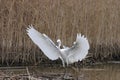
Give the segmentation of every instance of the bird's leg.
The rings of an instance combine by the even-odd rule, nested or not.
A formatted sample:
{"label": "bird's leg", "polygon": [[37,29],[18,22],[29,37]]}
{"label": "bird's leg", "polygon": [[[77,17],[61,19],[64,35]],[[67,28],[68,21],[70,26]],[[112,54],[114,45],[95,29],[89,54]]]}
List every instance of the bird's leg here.
{"label": "bird's leg", "polygon": [[65,63],[66,62],[62,61],[63,67],[65,67]]}
{"label": "bird's leg", "polygon": [[71,80],[72,78],[71,74],[69,74],[68,67],[67,65],[65,68],[65,70],[64,74],[63,79],[67,80]]}
{"label": "bird's leg", "polygon": [[66,60],[66,64],[67,64],[65,68],[65,74],[67,74],[68,62],[67,58]]}
{"label": "bird's leg", "polygon": [[63,59],[61,57],[63,67],[65,67],[65,63]]}
{"label": "bird's leg", "polygon": [[64,72],[63,78],[66,79],[67,77],[67,67],[66,65]]}
{"label": "bird's leg", "polygon": [[62,77],[65,79],[69,79],[68,70],[68,61],[67,59],[66,64],[67,64],[65,68],[64,76]]}

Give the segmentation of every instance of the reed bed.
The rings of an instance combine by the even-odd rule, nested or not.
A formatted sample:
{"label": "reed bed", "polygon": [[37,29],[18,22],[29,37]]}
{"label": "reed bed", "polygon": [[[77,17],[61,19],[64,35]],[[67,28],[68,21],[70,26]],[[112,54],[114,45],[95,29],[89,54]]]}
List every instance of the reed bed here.
{"label": "reed bed", "polygon": [[76,37],[76,34],[79,33],[84,34],[88,39],[90,43],[90,47],[89,55],[93,58],[102,60],[106,58],[107,59],[119,59],[120,57],[120,5],[119,7],[120,1],[118,0],[0,0],[0,63],[5,63],[8,65],[12,65],[16,63],[20,63],[25,64],[33,63],[35,64],[40,63],[43,59],[47,59],[46,58],[42,53],[38,47],[36,47],[27,35],[25,29],[29,26],[27,25],[33,24],[37,30],[48,35],[54,42],[59,38],[61,39],[63,44],[67,46],[71,46]]}

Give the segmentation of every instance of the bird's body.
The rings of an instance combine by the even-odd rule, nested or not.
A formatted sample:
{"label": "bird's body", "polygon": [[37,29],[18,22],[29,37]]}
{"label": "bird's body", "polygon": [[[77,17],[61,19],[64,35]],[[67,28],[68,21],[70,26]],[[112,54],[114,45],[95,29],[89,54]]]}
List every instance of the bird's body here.
{"label": "bird's body", "polygon": [[54,44],[54,43],[47,35],[43,34],[42,34],[33,28],[32,24],[27,30],[28,34],[27,32],[28,35],[32,40],[43,52],[48,58],[52,60],[55,60],[59,58],[62,60],[62,63],[65,68],[65,62],[68,66],[68,64],[71,64],[75,62],[80,61],[85,58],[88,53],[89,48],[89,44],[87,38],[86,39],[83,35],[82,37],[81,34],[77,34],[76,41],[76,43],[75,41],[72,47],[63,47],[61,50],[60,45],[61,47],[61,42],[60,40],[56,41],[58,42],[58,46]]}

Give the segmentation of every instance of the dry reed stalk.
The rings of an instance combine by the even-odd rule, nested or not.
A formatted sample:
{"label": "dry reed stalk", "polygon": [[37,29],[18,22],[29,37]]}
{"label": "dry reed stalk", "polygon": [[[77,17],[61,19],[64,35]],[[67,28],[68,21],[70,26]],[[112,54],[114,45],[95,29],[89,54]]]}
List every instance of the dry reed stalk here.
{"label": "dry reed stalk", "polygon": [[54,42],[59,38],[61,39],[63,43],[67,46],[71,46],[76,37],[76,33],[81,33],[87,36],[90,43],[91,48],[90,51],[92,57],[95,58],[100,58],[102,59],[107,58],[111,59],[115,57],[119,58],[120,56],[120,26],[120,14],[119,16],[120,10],[120,5],[119,7],[120,1],[118,0],[88,0],[90,1],[84,0],[75,0],[77,1],[71,0],[29,0],[18,0],[20,1],[12,0],[1,0],[0,3],[0,52],[1,50],[0,57],[0,62],[3,63],[7,63],[7,65],[13,64],[14,62],[27,64],[32,63],[37,64],[39,59],[44,58],[42,59],[46,58],[45,56],[40,53],[42,53],[33,43],[26,34],[25,30],[28,25],[33,24],[37,30],[48,35]]}

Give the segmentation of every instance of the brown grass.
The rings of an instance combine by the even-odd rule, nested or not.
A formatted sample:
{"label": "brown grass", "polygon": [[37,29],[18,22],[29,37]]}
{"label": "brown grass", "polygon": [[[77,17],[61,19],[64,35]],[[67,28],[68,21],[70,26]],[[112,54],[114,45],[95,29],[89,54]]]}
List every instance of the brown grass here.
{"label": "brown grass", "polygon": [[25,32],[26,26],[27,28],[29,24],[33,24],[37,30],[38,30],[43,33],[45,33],[54,41],[55,41],[59,38],[62,40],[63,44],[68,45],[66,46],[71,46],[76,37],[76,33],[81,33],[87,36],[88,39],[90,43],[91,48],[89,52],[90,52],[92,57],[95,58],[99,58],[101,59],[108,58],[110,59],[114,57],[120,57],[120,5],[119,7],[120,1],[118,0],[0,0],[0,59],[1,63],[7,63],[7,65],[14,64],[15,62],[26,63],[24,64],[31,63],[31,62],[36,64],[38,59],[39,60],[47,57],[43,56],[45,55],[40,54],[40,50],[36,47],[26,34],[26,30]]}

